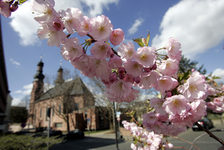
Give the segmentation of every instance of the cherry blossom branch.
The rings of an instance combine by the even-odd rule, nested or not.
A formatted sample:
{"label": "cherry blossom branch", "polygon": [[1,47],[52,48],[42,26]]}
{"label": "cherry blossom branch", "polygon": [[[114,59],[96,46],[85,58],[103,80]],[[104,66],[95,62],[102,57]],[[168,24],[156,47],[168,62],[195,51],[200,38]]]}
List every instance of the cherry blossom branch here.
{"label": "cherry blossom branch", "polygon": [[93,38],[94,37],[89,34],[87,34],[88,38],[89,36],[91,40],[91,43],[93,43],[97,41]]}
{"label": "cherry blossom branch", "polygon": [[201,129],[207,133],[210,137],[216,140],[224,146],[224,141],[213,134],[213,133],[206,129],[197,122],[196,121],[196,125]]}
{"label": "cherry blossom branch", "polygon": [[162,50],[167,48],[165,47],[160,48],[155,50],[156,51]]}

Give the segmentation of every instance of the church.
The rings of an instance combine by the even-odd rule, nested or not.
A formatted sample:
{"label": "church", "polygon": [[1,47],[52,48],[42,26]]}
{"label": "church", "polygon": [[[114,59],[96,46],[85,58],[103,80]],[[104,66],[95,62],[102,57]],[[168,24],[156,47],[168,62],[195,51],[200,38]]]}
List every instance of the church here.
{"label": "church", "polygon": [[29,117],[27,123],[28,126],[31,125],[35,128],[43,128],[48,127],[48,124],[50,124],[51,129],[56,130],[67,131],[71,131],[75,129],[86,130],[91,130],[108,129],[110,124],[108,119],[109,111],[105,107],[101,106],[96,106],[94,96],[89,90],[83,82],[81,78],[77,78],[73,80],[69,81],[64,81],[63,76],[63,69],[61,66],[58,70],[56,80],[54,81],[55,85],[54,87],[45,92],[44,91],[44,79],[43,68],[44,64],[41,59],[37,65],[37,69],[36,73],[34,77],[33,85],[31,93],[29,109]]}

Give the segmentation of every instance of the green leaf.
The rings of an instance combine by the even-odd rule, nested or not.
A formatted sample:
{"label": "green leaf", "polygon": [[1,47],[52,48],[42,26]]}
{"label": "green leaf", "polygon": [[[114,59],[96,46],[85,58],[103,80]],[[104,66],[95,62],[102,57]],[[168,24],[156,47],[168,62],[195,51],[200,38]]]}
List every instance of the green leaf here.
{"label": "green leaf", "polygon": [[150,37],[150,33],[147,34],[146,42],[146,46],[150,45],[149,44]]}
{"label": "green leaf", "polygon": [[215,79],[222,79],[218,76],[212,76],[213,81]]}
{"label": "green leaf", "polygon": [[138,39],[133,39],[133,41],[135,41],[140,47],[144,47],[145,46],[143,40],[143,38],[136,38]]}
{"label": "green leaf", "polygon": [[19,4],[20,5],[27,1],[28,0],[18,0]]}

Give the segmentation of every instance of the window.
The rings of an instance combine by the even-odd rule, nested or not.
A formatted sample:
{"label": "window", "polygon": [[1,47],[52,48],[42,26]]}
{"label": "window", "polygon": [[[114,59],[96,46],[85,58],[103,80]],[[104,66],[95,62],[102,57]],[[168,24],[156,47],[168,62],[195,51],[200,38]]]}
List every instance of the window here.
{"label": "window", "polygon": [[37,112],[35,108],[34,113],[34,120],[36,120],[36,112]]}
{"label": "window", "polygon": [[42,108],[40,108],[40,117],[42,117]]}
{"label": "window", "polygon": [[60,115],[61,113],[61,103],[59,106],[59,111],[58,109]]}
{"label": "window", "polygon": [[55,127],[58,128],[62,127],[62,123],[60,122],[56,123],[55,122]]}
{"label": "window", "polygon": [[54,116],[54,105],[52,108],[52,116]]}
{"label": "window", "polygon": [[46,122],[47,120],[47,112],[48,108],[46,108],[46,114],[45,118],[46,116]]}
{"label": "window", "polygon": [[74,110],[78,110],[79,108],[79,107],[78,103],[74,103]]}

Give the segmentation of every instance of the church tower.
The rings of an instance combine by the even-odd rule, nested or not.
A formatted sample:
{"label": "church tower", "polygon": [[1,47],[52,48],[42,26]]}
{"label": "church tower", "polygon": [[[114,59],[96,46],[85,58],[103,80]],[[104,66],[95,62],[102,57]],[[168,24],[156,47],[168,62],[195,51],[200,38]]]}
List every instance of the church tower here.
{"label": "church tower", "polygon": [[60,67],[57,72],[58,72],[57,75],[57,77],[55,81],[54,80],[55,86],[59,86],[63,83],[64,83],[63,73],[63,69],[60,65]]}
{"label": "church tower", "polygon": [[33,87],[31,92],[30,103],[29,116],[30,114],[29,122],[30,124],[34,124],[35,116],[34,106],[35,100],[37,100],[41,95],[42,93],[43,95],[44,89],[44,81],[43,81],[45,76],[43,74],[43,68],[44,64],[41,59],[39,63],[37,65],[37,70],[35,75],[34,76]]}

